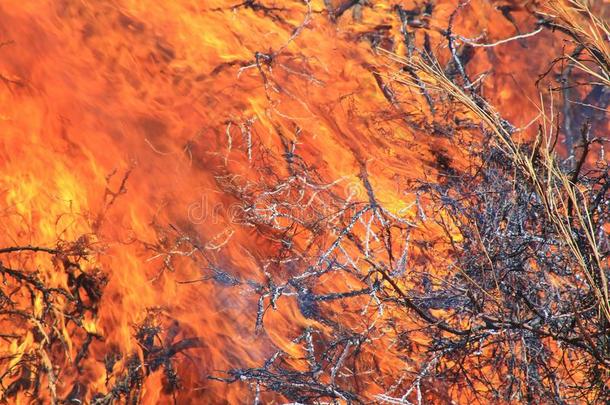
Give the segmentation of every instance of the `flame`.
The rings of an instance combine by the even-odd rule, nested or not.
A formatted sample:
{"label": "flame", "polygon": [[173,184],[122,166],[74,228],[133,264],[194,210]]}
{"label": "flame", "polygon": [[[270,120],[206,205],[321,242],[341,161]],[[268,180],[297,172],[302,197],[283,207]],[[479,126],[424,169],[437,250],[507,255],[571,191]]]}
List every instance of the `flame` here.
{"label": "flame", "polygon": [[[396,185],[427,177],[435,180],[435,151],[445,151],[456,165],[465,165],[464,156],[448,139],[426,137],[401,120],[401,112],[427,115],[425,104],[411,108],[391,99],[389,60],[371,45],[399,54],[406,53],[394,7],[377,2],[348,11],[339,18],[329,18],[324,1],[298,1],[257,6],[258,2],[196,1],[153,2],[132,0],[6,2],[0,5],[0,166],[0,182],[3,202],[1,246],[69,247],[84,275],[107,279],[100,301],[75,320],[66,313],[69,298],[59,296],[53,304],[54,328],[39,325],[47,310],[43,294],[34,294],[33,314],[19,324],[16,337],[0,341],[1,352],[12,357],[0,367],[17,382],[24,357],[39,351],[67,368],[57,375],[49,369],[38,392],[44,402],[66,398],[82,385],[83,400],[90,401],[95,393],[105,393],[130,365],[146,359],[145,350],[134,336],[138,325],[160,325],[161,335],[174,334],[173,342],[199,339],[175,361],[182,389],[170,395],[163,388],[167,376],[157,369],[142,383],[141,403],[167,403],[173,395],[176,403],[240,403],[253,395],[246,385],[224,385],[206,377],[230,368],[258,366],[278,349],[290,354],[294,369],[307,369],[307,352],[294,340],[310,326],[324,330],[329,327],[305,315],[294,298],[281,296],[265,314],[263,332],[256,326],[258,300],[245,280],[265,284],[265,272],[279,278],[298,262],[277,264],[278,244],[239,219],[266,209],[276,197],[297,203],[304,212],[321,204],[316,193],[302,196],[281,188],[256,195],[257,189],[289,176],[284,159],[294,149],[326,180],[328,187],[354,200],[367,198],[359,174],[365,164],[370,182],[387,211],[407,221],[417,216],[416,197]],[[483,84],[489,97],[511,121],[524,127],[537,113],[535,80],[562,46],[546,31],[527,39],[528,57],[517,40],[499,48],[477,48],[470,63],[473,75],[494,72]],[[495,2],[472,1],[453,23],[461,36],[472,39],[483,32],[490,42],[513,35],[516,26],[532,26],[525,8],[514,13],[516,22],[503,18]],[[42,252],[18,252],[3,265],[35,271],[46,284],[71,291],[70,267]],[[371,399],[403,372],[408,361],[400,348],[390,346],[384,353],[364,353],[383,375],[358,389]],[[434,17],[411,23],[431,26],[432,43],[441,47],[443,27],[456,7],[453,1],[437,3]],[[366,305],[367,298],[356,297],[346,308],[329,300],[322,305],[326,313],[342,313],[341,324],[364,328],[358,309]],[[326,275],[318,294],[355,289],[363,284],[357,279]],[[289,208],[277,206],[278,216],[266,226],[276,229],[290,228]],[[397,331],[388,323],[375,338],[387,342],[397,339]],[[27,390],[17,390],[10,398],[11,403],[30,403]],[[434,241],[440,229],[415,229],[420,236]],[[304,252],[311,240],[306,235],[292,240]],[[364,213],[357,232],[367,232],[367,222],[375,219]],[[24,306],[30,298],[22,290],[13,298]],[[57,333],[63,345],[50,344],[48,335]],[[427,337],[415,334],[409,338],[414,342]],[[80,286],[81,296],[93,298]],[[272,305],[268,296],[261,305]]]}

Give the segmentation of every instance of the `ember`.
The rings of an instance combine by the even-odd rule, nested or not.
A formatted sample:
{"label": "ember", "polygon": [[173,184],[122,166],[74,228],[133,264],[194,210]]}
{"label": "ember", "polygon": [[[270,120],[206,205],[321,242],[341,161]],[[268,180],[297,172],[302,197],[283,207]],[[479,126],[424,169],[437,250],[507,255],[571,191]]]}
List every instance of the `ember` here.
{"label": "ember", "polygon": [[0,399],[10,404],[369,403],[391,404],[454,403],[605,403],[610,401],[610,186],[607,113],[610,102],[610,34],[607,5],[601,0],[543,0],[539,2],[307,0],[186,1],[152,2],[126,0],[9,2],[0,5],[1,187],[3,235],[0,239]]}

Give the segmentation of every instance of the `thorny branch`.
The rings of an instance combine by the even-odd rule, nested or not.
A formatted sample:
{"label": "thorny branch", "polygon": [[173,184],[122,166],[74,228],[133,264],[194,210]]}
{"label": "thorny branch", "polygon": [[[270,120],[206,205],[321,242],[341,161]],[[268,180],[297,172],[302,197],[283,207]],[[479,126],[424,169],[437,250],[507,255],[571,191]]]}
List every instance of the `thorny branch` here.
{"label": "thorny branch", "polygon": [[[470,39],[456,33],[456,14],[468,11],[468,2],[460,2],[442,29],[432,25],[433,1],[411,9],[394,7],[405,54],[391,58],[399,63],[397,75],[385,74],[383,66],[366,66],[380,92],[410,130],[447,139],[464,153],[464,163],[435,149],[430,177],[399,186],[411,203],[403,215],[387,209],[365,163],[361,164],[356,196],[345,192],[345,180],[328,181],[299,153],[299,125],[291,135],[275,128],[282,152],[274,154],[253,141],[256,116],[240,124],[232,118],[225,122],[228,150],[233,153],[232,126],[238,128],[245,144],[244,154],[254,170],[270,175],[246,179],[226,171],[217,175],[219,185],[241,203],[237,223],[254,229],[276,248],[276,255],[260,265],[259,274],[246,277],[222,267],[197,239],[174,227],[155,243],[145,244],[154,259],[163,259],[163,270],[173,271],[177,257],[204,263],[201,277],[181,283],[211,283],[240,290],[253,298],[252,329],[263,335],[269,311],[281,311],[283,302],[292,301],[298,311],[293,353],[278,350],[257,367],[235,368],[209,378],[226,383],[247,383],[253,388],[255,404],[276,396],[298,403],[324,402],[417,404],[440,399],[448,403],[457,396],[485,403],[506,402],[541,403],[602,402],[610,399],[606,374],[610,361],[607,276],[610,242],[605,228],[610,221],[610,177],[608,165],[596,146],[608,141],[598,125],[583,121],[580,144],[570,145],[572,155],[563,161],[555,147],[558,138],[570,136],[575,127],[562,129],[558,119],[542,109],[538,137],[528,144],[513,141],[518,130],[492,107],[482,92],[484,78],[474,78],[468,64],[481,49],[488,52],[513,41],[525,42],[547,29],[568,35],[576,43],[565,58],[571,66],[557,89],[565,91],[576,66],[580,83],[608,83],[608,49],[576,25],[571,15],[586,15],[586,10],[537,12],[534,30],[497,40]],[[104,337],[85,327],[86,320],[96,316],[106,280],[103,271],[87,264],[91,241],[84,239],[54,247],[17,246],[0,249],[3,286],[0,290],[0,322],[11,331],[0,338],[17,343],[29,338],[36,344],[0,360],[2,400],[8,403],[23,391],[35,398],[46,384],[52,403],[83,403],[90,388],[77,379],[68,395],[59,399],[56,387],[60,370],[79,373],[92,345]],[[139,403],[145,379],[154,372],[162,372],[165,392],[171,394],[181,389],[175,359],[189,350],[204,347],[204,341],[181,332],[184,327],[164,316],[160,309],[152,309],[133,329],[139,352],[123,353],[116,347],[105,354],[106,389],[91,395],[91,404]],[[256,67],[271,105],[273,93],[296,98],[273,77],[275,67],[321,85],[309,72],[296,72],[281,64],[281,57],[311,23],[312,5],[306,0],[304,18],[279,49],[255,53],[253,60],[228,62],[211,72],[212,77],[227,67],[239,66],[239,73]],[[66,281],[65,286],[26,268],[31,262],[8,257],[46,255],[50,264]],[[284,24],[283,9],[249,0],[233,6],[233,10],[246,8]],[[578,103],[606,111],[593,89],[582,101],[564,97],[563,112]],[[344,0],[328,10],[333,21],[366,2]],[[416,121],[408,105],[427,105],[431,113]],[[446,41],[446,50],[431,48],[429,33],[433,31]],[[277,156],[286,170],[268,174],[267,160]],[[125,189],[126,175],[115,192],[107,191],[108,207]],[[82,343],[71,355],[67,338]],[[372,41],[376,53],[383,55],[379,42]],[[516,26],[508,8],[501,12]],[[66,334],[56,325],[67,324]]]}
{"label": "thorny branch", "polygon": [[[610,242],[603,228],[610,222],[609,169],[601,150],[592,148],[592,139],[607,140],[585,124],[576,156],[562,160],[555,148],[558,137],[565,136],[558,118],[542,110],[538,135],[531,143],[517,143],[512,139],[520,130],[498,114],[481,93],[482,78],[472,79],[467,65],[479,48],[492,49],[516,40],[523,44],[549,27],[567,34],[576,42],[573,60],[586,48],[600,64],[602,74],[589,65],[578,65],[592,83],[603,77],[605,57],[571,25],[537,13],[536,28],[527,33],[520,32],[508,9],[501,11],[518,29],[515,36],[488,42],[459,36],[453,26],[456,14],[465,10],[467,3],[460,3],[442,31],[428,23],[435,7],[430,4],[415,10],[396,9],[407,54],[397,60],[402,74],[385,76],[379,67],[368,66],[379,89],[390,105],[408,115],[404,94],[427,103],[433,113],[420,127],[446,139],[465,152],[465,162],[454,162],[451,157],[437,153],[436,175],[407,185],[404,193],[413,195],[413,215],[401,217],[384,208],[364,165],[360,177],[362,194],[355,200],[342,194],[339,183],[326,183],[293,146],[285,156],[288,175],[244,184],[229,174],[218,178],[222,186],[243,202],[241,222],[258,230],[278,246],[278,254],[261,269],[264,281],[243,279],[215,266],[204,278],[234,288],[244,288],[258,297],[254,328],[262,334],[266,311],[279,309],[279,297],[293,299],[309,325],[293,342],[300,345],[303,356],[278,351],[260,367],[228,370],[227,377],[212,377],[228,383],[247,382],[252,386],[257,404],[268,390],[296,403],[332,401],[356,402],[370,400],[362,386],[373,385],[384,392],[373,398],[381,402],[407,404],[460,395],[480,402],[567,403],[575,401],[606,401],[610,396],[604,371],[610,366],[606,286]],[[444,67],[429,45],[428,33],[418,42],[418,30],[436,30],[448,41]],[[385,356],[395,359],[397,379],[389,383],[381,370]],[[335,19],[359,2],[345,2],[333,10]],[[351,288],[333,291],[327,280],[334,279]],[[277,133],[286,146],[286,135]],[[391,83],[386,77],[400,78]]]}

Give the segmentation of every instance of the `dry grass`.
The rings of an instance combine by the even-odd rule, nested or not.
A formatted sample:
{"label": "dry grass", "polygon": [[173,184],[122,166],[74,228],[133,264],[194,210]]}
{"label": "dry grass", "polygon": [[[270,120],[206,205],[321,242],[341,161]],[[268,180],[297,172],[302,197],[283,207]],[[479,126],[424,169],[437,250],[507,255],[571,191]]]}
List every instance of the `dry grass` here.
{"label": "dry grass", "polygon": [[568,57],[576,66],[606,86],[610,85],[610,29],[607,22],[607,16],[603,15],[604,9],[608,7],[602,3],[599,7],[601,16],[594,12],[590,3],[586,0],[551,0],[543,4],[540,15],[548,18],[554,28],[559,29],[572,37],[577,43],[585,48],[592,59],[588,62],[584,62],[573,57]]}
{"label": "dry grass", "polygon": [[[604,265],[590,213],[586,203],[585,192],[579,188],[575,177],[562,168],[554,149],[553,134],[554,123],[553,108],[546,108],[542,96],[539,108],[539,133],[531,153],[527,153],[520,143],[513,138],[510,127],[506,125],[501,116],[493,107],[482,98],[468,91],[460,84],[450,78],[437,60],[429,55],[418,55],[408,59],[392,54],[387,54],[393,61],[406,66],[418,73],[419,83],[408,74],[400,73],[393,77],[397,82],[419,89],[423,81],[428,91],[443,93],[466,108],[472,116],[493,133],[498,146],[514,163],[522,172],[534,188],[544,205],[547,217],[554,225],[598,300],[599,313],[610,322],[610,297]],[[597,79],[608,81],[607,61],[610,61],[607,44],[601,35],[608,35],[607,25],[599,18],[592,14],[584,2],[575,0],[568,2],[571,6],[555,1],[549,3],[562,13],[560,18],[570,22],[565,27],[582,39],[582,44],[594,55],[602,55],[594,60],[599,71],[582,62],[576,61],[577,65]],[[586,247],[576,239],[576,228],[585,235]],[[583,18],[569,18],[574,12]]]}

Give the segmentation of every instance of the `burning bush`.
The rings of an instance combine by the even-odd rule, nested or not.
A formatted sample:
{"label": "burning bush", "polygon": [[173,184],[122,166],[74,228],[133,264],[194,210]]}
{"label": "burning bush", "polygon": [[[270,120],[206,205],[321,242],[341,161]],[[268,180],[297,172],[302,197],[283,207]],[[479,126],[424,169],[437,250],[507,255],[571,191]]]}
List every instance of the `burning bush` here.
{"label": "burning bush", "polygon": [[[109,1],[94,5],[71,0],[36,10],[15,4],[13,10],[0,5],[0,19],[17,32],[0,49],[36,36],[39,55],[64,67],[41,63],[28,51],[15,52],[0,69],[8,118],[0,124],[10,136],[3,146],[6,236],[0,249],[2,348],[0,391],[5,403],[280,403],[596,403],[609,401],[610,334],[609,256],[610,176],[606,153],[610,75],[610,37],[603,3],[551,0],[540,3],[435,2],[383,5],[364,1],[306,2],[283,4],[261,1],[208,5],[177,4],[119,7]],[[25,120],[22,113],[47,111],[35,119]]]}

